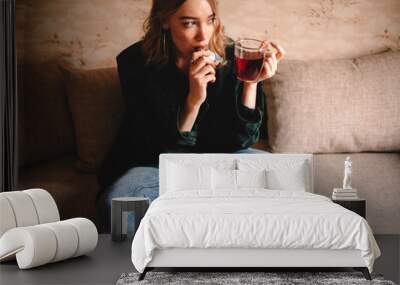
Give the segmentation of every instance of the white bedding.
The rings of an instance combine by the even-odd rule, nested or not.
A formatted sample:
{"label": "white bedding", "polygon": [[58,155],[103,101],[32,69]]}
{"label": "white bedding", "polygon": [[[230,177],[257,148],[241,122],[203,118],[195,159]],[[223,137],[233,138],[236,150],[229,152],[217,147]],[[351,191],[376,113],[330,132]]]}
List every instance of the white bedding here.
{"label": "white bedding", "polygon": [[366,265],[372,273],[373,262],[379,256],[380,252],[368,223],[360,216],[332,202],[326,197],[305,192],[258,189],[249,189],[232,192],[228,190],[219,192],[220,197],[208,196],[204,192],[200,197],[197,191],[188,191],[177,193],[166,193],[154,201],[141,222],[132,244],[132,261],[136,269],[141,273],[152,258],[155,249],[175,248],[254,248],[325,249],[359,249]]}

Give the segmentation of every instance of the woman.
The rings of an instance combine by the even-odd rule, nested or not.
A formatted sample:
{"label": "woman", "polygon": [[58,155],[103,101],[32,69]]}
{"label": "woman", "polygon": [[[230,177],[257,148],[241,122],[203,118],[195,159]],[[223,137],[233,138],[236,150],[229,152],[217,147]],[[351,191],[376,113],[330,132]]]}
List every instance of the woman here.
{"label": "woman", "polygon": [[[146,196],[153,200],[158,196],[158,157],[160,153],[173,152],[213,153],[218,152],[255,152],[247,149],[258,140],[260,127],[264,116],[264,98],[261,81],[273,76],[276,72],[278,59],[282,58],[284,51],[275,43],[276,54],[265,60],[260,76],[256,82],[244,83],[237,80],[234,73],[233,56],[233,47],[226,44],[218,13],[216,0],[153,0],[151,12],[144,25],[145,35],[143,40],[134,44],[123,51],[117,57],[118,69],[123,94],[126,99],[127,107],[124,119],[118,137],[104,161],[99,177],[101,187],[105,190],[100,198],[100,202],[105,201],[104,219],[108,221],[110,202],[113,197],[124,196]],[[218,65],[209,56],[213,53],[219,55],[225,62]]]}

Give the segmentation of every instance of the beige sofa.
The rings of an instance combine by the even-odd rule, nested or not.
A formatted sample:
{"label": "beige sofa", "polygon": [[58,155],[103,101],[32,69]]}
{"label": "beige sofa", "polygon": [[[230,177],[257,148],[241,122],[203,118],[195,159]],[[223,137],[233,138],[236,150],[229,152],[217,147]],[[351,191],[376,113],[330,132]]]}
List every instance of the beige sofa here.
{"label": "beige sofa", "polygon": [[[387,52],[355,59],[305,62],[286,60],[281,63],[278,73],[273,79],[265,82],[267,101],[268,119],[266,123],[268,139],[261,140],[255,147],[275,152],[315,154],[315,192],[329,197],[333,188],[341,186],[343,175],[343,164],[346,156],[350,154],[353,161],[353,186],[358,189],[360,196],[367,199],[367,219],[376,234],[400,234],[400,52]],[[46,62],[38,66],[19,66],[19,124],[20,166],[19,189],[39,187],[49,190],[59,206],[62,219],[79,216],[95,219],[95,199],[98,189],[96,170],[110,145],[118,129],[124,109],[124,101],[120,92],[116,67],[93,70],[78,70],[56,62]]]}

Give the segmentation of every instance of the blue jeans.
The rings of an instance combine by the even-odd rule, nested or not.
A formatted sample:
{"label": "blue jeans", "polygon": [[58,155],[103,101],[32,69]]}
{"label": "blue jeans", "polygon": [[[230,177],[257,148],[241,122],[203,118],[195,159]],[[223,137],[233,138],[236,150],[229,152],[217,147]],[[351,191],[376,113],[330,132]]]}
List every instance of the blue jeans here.
{"label": "blue jeans", "polygon": [[[159,193],[159,168],[155,166],[153,167],[134,167],[130,169],[107,189],[105,191],[100,198],[100,216],[101,232],[110,232],[111,204],[112,198],[121,197],[148,197],[152,201],[158,197]],[[237,153],[266,153],[265,151],[251,148],[247,148],[234,152]],[[134,216],[132,213],[128,213],[128,233],[133,232]]]}
{"label": "blue jeans", "polygon": [[[159,172],[158,167],[154,166],[154,167],[141,166],[139,167],[134,167],[125,172],[124,174],[103,192],[99,199],[97,207],[98,211],[100,232],[105,232],[109,233],[111,229],[111,207],[112,199],[118,197],[147,197],[152,201],[158,197],[159,193]],[[128,233],[133,233],[134,215],[130,211],[127,216],[128,220]]]}

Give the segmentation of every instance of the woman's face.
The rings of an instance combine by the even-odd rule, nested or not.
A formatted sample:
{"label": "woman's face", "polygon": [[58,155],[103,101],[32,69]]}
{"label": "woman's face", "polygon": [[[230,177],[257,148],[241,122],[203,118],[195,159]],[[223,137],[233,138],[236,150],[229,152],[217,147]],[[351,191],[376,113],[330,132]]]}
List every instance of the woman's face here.
{"label": "woman's face", "polygon": [[190,59],[194,51],[198,49],[202,49],[208,46],[209,41],[213,34],[215,27],[214,23],[216,19],[215,15],[210,5],[207,0],[186,0],[179,8],[176,13],[170,16],[164,28],[168,28],[171,34],[173,43],[174,43],[178,57],[186,59]]}

